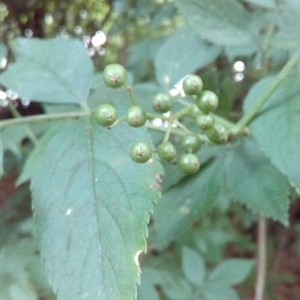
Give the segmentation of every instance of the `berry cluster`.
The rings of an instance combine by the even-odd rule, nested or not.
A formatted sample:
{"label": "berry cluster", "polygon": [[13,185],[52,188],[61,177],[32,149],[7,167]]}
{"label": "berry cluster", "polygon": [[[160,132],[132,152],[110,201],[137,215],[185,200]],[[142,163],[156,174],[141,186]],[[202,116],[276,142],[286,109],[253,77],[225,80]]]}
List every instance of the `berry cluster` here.
{"label": "berry cluster", "polygon": [[[177,99],[166,93],[159,93],[154,96],[152,100],[152,107],[154,111],[162,114],[170,112],[170,116],[149,114],[141,107],[137,105],[132,97],[130,88],[126,87],[126,71],[124,67],[118,64],[107,65],[104,70],[103,77],[104,83],[111,88],[118,88],[124,85],[130,94],[131,106],[127,112],[126,120],[128,124],[133,127],[140,127],[145,125],[148,119],[159,117],[168,121],[168,128],[166,129],[163,141],[156,149],[152,149],[147,143],[139,142],[133,145],[130,152],[131,159],[138,163],[146,163],[151,157],[153,152],[157,152],[160,159],[177,165],[179,170],[186,174],[194,174],[200,169],[200,163],[195,153],[199,151],[203,142],[199,135],[206,135],[206,140],[216,144],[222,144],[227,142],[229,134],[228,129],[222,125],[216,122],[213,112],[217,109],[219,101],[217,96],[214,92],[207,90],[203,90],[203,82],[199,76],[192,74],[185,77],[182,84],[184,94],[194,97],[195,103],[178,112],[171,114],[174,102]],[[102,104],[96,108],[94,114],[95,118],[99,125],[109,127],[124,119],[117,120],[117,113],[115,108],[110,104]],[[186,153],[177,159],[177,150],[175,146],[169,139],[172,132],[172,124],[176,124],[185,132],[181,135],[180,148]],[[185,117],[192,118],[199,129],[199,132],[193,133],[178,120]]]}

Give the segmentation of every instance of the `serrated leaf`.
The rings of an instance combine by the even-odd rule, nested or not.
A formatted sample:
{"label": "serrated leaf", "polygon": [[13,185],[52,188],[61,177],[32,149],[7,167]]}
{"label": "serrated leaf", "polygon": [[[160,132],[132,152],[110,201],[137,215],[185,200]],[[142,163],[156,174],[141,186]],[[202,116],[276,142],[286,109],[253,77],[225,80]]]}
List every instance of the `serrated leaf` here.
{"label": "serrated leaf", "polygon": [[140,251],[145,251],[147,230],[146,226],[154,202],[160,194],[155,188],[155,182],[158,175],[162,171],[160,165],[154,161],[142,165],[132,162],[129,156],[131,145],[138,140],[149,141],[145,129],[134,129],[125,124],[121,124],[111,130],[100,128],[93,119],[84,118],[76,121],[68,121],[55,127],[42,138],[31,159],[31,185],[36,228],[42,257],[50,280],[59,300],[79,299],[128,300],[136,298],[136,284],[139,279],[139,268],[137,262]]}
{"label": "serrated leaf", "polygon": [[247,139],[242,142],[235,144],[233,149],[227,149],[226,158],[224,161],[225,181],[229,197],[233,200],[238,201],[242,203],[255,212],[272,218],[281,222],[286,225],[288,224],[288,213],[289,201],[288,197],[289,189],[289,185],[288,181],[270,162],[250,139]]}
{"label": "serrated leaf", "polygon": [[178,237],[187,230],[190,224],[204,215],[213,207],[217,200],[217,196],[219,192],[218,173],[219,175],[219,166],[213,162],[211,165],[204,169],[201,173],[194,176],[185,178],[171,188],[166,191],[156,206],[154,213],[155,225],[157,237],[157,248],[165,248],[172,240]]}
{"label": "serrated leaf", "polygon": [[254,266],[254,262],[253,260],[241,259],[229,259],[222,262],[209,274],[208,281],[217,282],[221,284],[228,285],[234,285],[242,283],[249,275]]}
{"label": "serrated leaf", "polygon": [[170,88],[186,75],[192,73],[198,69],[202,68],[216,59],[221,52],[221,48],[217,46],[209,45],[200,38],[196,32],[187,27],[183,27],[178,30],[169,38],[166,41],[159,49],[156,55],[155,60],[156,79],[164,88]]}
{"label": "serrated leaf", "polygon": [[193,250],[187,247],[183,247],[182,262],[182,266],[183,272],[185,276],[189,281],[191,283],[197,287],[198,287],[203,284],[204,280],[205,280],[206,270],[204,262],[200,254]]}
{"label": "serrated leaf", "polygon": [[[299,94],[300,90],[299,83],[300,76],[298,72],[293,72],[280,86],[267,101],[256,118],[250,124],[250,129],[255,139],[259,146],[270,159],[273,164],[284,174],[288,177],[291,182],[300,190],[300,170],[299,166],[300,158],[300,148],[298,138],[300,135],[300,101]],[[274,78],[268,78],[259,82],[251,89],[244,102],[244,110],[246,114],[256,101],[268,88]]]}
{"label": "serrated leaf", "polygon": [[183,16],[188,24],[199,33],[202,38],[219,45],[226,46],[231,46],[252,45],[256,43],[249,29],[251,21],[249,11],[248,13],[240,3],[234,0],[221,1],[217,0],[188,0],[184,1],[176,0],[175,2],[178,7],[180,12]]}
{"label": "serrated leaf", "polygon": [[234,289],[226,285],[212,283],[205,285],[201,295],[203,300],[220,300],[218,299],[227,300],[239,300],[240,298]]}
{"label": "serrated leaf", "polygon": [[12,42],[11,47],[16,60],[15,62],[10,64],[6,70],[0,76],[0,81],[4,86],[18,93],[20,97],[40,102],[63,103],[80,103],[85,102],[90,89],[93,73],[93,66],[91,61],[86,52],[86,50],[80,41],[69,39],[65,40],[59,39],[50,39],[46,40],[19,38]]}

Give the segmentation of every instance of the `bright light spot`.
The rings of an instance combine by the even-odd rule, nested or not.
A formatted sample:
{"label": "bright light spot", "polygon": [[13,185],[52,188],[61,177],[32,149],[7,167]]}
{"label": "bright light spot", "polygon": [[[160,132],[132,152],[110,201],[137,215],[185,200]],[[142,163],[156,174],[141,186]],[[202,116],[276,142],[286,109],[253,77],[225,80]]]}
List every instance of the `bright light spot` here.
{"label": "bright light spot", "polygon": [[0,63],[0,69],[5,69],[7,65],[7,59],[8,58],[5,57],[1,58]]}
{"label": "bright light spot", "polygon": [[95,50],[94,48],[89,48],[88,47],[87,52],[90,57],[93,57],[94,56],[96,51]]}
{"label": "bright light spot", "polygon": [[60,30],[60,31],[57,35],[58,38],[66,39],[70,36],[69,35],[65,30],[66,29],[64,29]]}
{"label": "bright light spot", "polygon": [[86,47],[88,47],[89,43],[90,45],[91,40],[90,36],[84,36],[83,39],[83,41]]}
{"label": "bright light spot", "polygon": [[164,75],[164,82],[167,84],[171,83],[170,82],[170,78],[167,74],[165,77]]}
{"label": "bright light spot", "polygon": [[0,90],[0,100],[5,100],[7,95],[6,94],[5,92]]}
{"label": "bright light spot", "polygon": [[6,99],[0,99],[0,106],[5,107],[7,107],[9,103],[10,102]]}
{"label": "bright light spot", "polygon": [[158,127],[162,126],[163,122],[162,119],[158,118],[154,118],[156,119],[153,119],[152,123],[153,125]]}
{"label": "bright light spot", "polygon": [[97,50],[97,53],[101,56],[105,55],[106,51],[104,48],[101,48]]}
{"label": "bright light spot", "polygon": [[167,112],[163,114],[166,118],[170,117],[170,112]]}
{"label": "bright light spot", "polygon": [[91,40],[92,44],[95,47],[99,47],[106,43],[107,38],[104,32],[100,31],[97,31],[95,35],[93,36]]}
{"label": "bright light spot", "polygon": [[78,26],[75,26],[74,29],[75,34],[78,35],[82,34],[82,27]]}
{"label": "bright light spot", "polygon": [[19,96],[18,95],[17,93],[11,90],[7,90],[6,92],[7,98],[10,98],[12,100],[17,100]]}
{"label": "bright light spot", "polygon": [[174,89],[169,90],[169,94],[172,96],[176,96],[179,95],[180,91],[176,88],[172,88]]}
{"label": "bright light spot", "polygon": [[87,11],[83,10],[82,9],[79,13],[80,18],[85,19],[86,19],[87,15]]}
{"label": "bright light spot", "polygon": [[169,124],[169,122],[168,121],[164,121],[163,123],[163,127],[168,128]]}
{"label": "bright light spot", "polygon": [[27,38],[31,38],[33,35],[33,31],[30,29],[25,29],[24,33]]}
{"label": "bright light spot", "polygon": [[53,18],[52,14],[48,13],[46,13],[44,19],[46,24],[51,25],[53,22]]}
{"label": "bright light spot", "polygon": [[140,250],[138,251],[137,252],[134,257],[134,261],[138,268],[140,269],[139,259],[139,255],[143,252]]}
{"label": "bright light spot", "polygon": [[172,125],[173,129],[174,128],[178,127],[178,125],[174,123]]}
{"label": "bright light spot", "polygon": [[22,105],[26,107],[30,105],[30,101],[27,99],[22,99],[21,101]]}
{"label": "bright light spot", "polygon": [[234,80],[235,82],[239,82],[243,80],[244,78],[244,74],[242,73],[238,73],[234,75]]}
{"label": "bright light spot", "polygon": [[73,210],[71,209],[73,208],[69,208],[66,212],[66,214],[67,216],[71,214]]}
{"label": "bright light spot", "polygon": [[245,66],[244,62],[240,61],[236,61],[233,65],[233,71],[236,72],[243,72],[245,70]]}

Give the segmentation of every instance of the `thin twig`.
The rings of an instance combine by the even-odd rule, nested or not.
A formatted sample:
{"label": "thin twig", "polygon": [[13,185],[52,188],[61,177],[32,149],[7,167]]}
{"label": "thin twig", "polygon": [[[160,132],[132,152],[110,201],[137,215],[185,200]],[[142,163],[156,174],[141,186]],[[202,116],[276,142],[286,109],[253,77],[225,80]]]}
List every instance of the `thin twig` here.
{"label": "thin twig", "polygon": [[265,217],[260,215],[258,217],[258,247],[257,268],[257,276],[255,292],[255,300],[263,300],[264,298],[265,279],[266,277],[266,246],[267,226],[267,222]]}

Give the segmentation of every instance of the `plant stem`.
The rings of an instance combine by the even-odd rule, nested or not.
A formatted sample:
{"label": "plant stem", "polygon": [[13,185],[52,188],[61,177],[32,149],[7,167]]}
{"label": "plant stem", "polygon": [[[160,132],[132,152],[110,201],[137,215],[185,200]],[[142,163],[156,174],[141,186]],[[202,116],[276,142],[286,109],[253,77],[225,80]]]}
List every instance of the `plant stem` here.
{"label": "plant stem", "polygon": [[158,118],[162,120],[169,120],[169,118],[164,116],[165,115],[161,115],[150,113],[148,113],[146,114],[147,118],[152,119],[154,119]]}
{"label": "plant stem", "polygon": [[168,127],[167,127],[163,141],[163,142],[167,142],[169,139],[171,133],[173,121],[172,122],[171,116],[168,122]]}
{"label": "plant stem", "polygon": [[128,94],[130,102],[132,106],[136,106],[137,105],[133,96],[132,92],[132,88],[126,85],[124,85],[125,89]]}
{"label": "plant stem", "polygon": [[6,120],[0,122],[0,130],[10,126],[13,126],[25,124],[31,124],[35,123],[53,121],[57,120],[72,119],[76,119],[82,117],[89,115],[88,114],[84,112],[70,112],[68,113],[61,113],[49,114],[37,115],[19,118]]}
{"label": "plant stem", "polygon": [[[28,132],[28,137],[32,143],[32,144],[36,146],[38,142],[38,140],[31,128],[28,126],[26,126],[27,134]],[[22,116],[10,101],[8,106],[11,113],[14,118],[18,119],[22,118]]]}
{"label": "plant stem", "polygon": [[249,112],[245,115],[240,120],[234,127],[232,130],[232,134],[234,135],[238,135],[252,120],[260,109],[274,92],[285,78],[286,78],[292,69],[296,66],[300,59],[300,52],[297,52],[287,63],[283,68],[278,74],[268,88],[257,101],[256,103]]}
{"label": "plant stem", "polygon": [[[167,131],[167,128],[160,126],[159,127],[152,124],[148,122],[147,124],[146,122],[146,127],[151,130],[152,130],[164,133]],[[175,135],[181,137],[187,134],[182,130],[180,129],[172,129],[170,133],[170,134]]]}
{"label": "plant stem", "polygon": [[267,222],[265,217],[260,215],[258,217],[258,247],[257,268],[257,276],[255,292],[255,300],[263,300],[264,298],[264,292],[266,273],[266,246],[267,226]]}
{"label": "plant stem", "polygon": [[178,119],[187,114],[188,114],[188,113],[190,109],[190,107],[185,107],[187,108],[184,108],[175,113],[172,117],[173,120]]}
{"label": "plant stem", "polygon": [[177,127],[179,127],[187,133],[190,134],[191,132],[189,129],[180,122],[179,121],[175,121],[173,122],[179,126]]}

